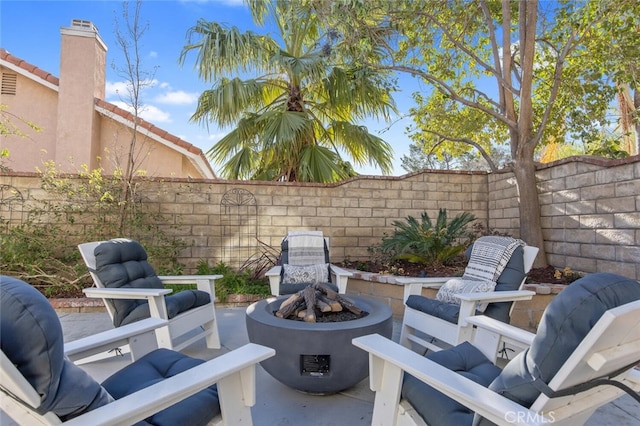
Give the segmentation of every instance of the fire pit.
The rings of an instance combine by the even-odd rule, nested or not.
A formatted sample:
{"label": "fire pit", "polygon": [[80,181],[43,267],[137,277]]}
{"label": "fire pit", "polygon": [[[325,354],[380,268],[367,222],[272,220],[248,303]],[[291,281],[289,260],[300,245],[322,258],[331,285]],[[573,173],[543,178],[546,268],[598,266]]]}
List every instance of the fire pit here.
{"label": "fire pit", "polygon": [[263,300],[253,304],[247,308],[246,323],[249,341],[276,349],[276,356],[261,362],[264,369],[272,376],[284,384],[303,392],[318,394],[332,394],[353,386],[368,376],[368,353],[352,345],[352,339],[364,335],[375,333],[391,338],[393,325],[391,309],[385,304],[374,299],[349,295],[349,299],[355,303],[360,309],[368,314],[361,318],[338,322],[307,322],[276,317],[275,313],[287,296]]}

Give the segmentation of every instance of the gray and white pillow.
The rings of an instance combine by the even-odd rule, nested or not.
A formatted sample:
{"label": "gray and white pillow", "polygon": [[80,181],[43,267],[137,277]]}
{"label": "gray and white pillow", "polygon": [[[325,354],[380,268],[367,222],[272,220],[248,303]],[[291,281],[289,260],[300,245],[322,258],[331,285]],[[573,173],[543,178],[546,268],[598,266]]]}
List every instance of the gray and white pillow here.
{"label": "gray and white pillow", "polygon": [[299,266],[284,264],[283,267],[283,275],[282,284],[313,283],[321,283],[328,282],[328,273],[329,263],[321,264]]}

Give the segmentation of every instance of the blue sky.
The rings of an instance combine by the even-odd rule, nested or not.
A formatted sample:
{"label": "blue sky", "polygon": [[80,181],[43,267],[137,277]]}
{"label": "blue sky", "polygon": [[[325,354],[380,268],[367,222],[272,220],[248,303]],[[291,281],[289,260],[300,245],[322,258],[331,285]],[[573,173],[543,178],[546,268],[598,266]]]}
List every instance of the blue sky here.
{"label": "blue sky", "polygon": [[[149,26],[140,43],[143,70],[151,72],[155,69],[154,84],[141,95],[145,110],[141,115],[151,123],[199,147],[205,152],[229,130],[210,125],[209,129],[188,121],[195,109],[198,95],[211,86],[201,82],[193,68],[196,54],[191,55],[182,68],[178,63],[178,58],[186,40],[187,30],[201,18],[264,33],[269,30],[254,25],[248,10],[241,0],[157,0],[143,2],[140,17]],[[69,27],[73,18],[92,21],[107,46],[107,101],[125,107],[116,91],[123,88],[125,79],[117,70],[125,65],[123,54],[115,40],[116,18],[124,26],[122,1],[50,1],[0,0],[0,46],[12,54],[59,77],[60,27]],[[400,157],[408,155],[410,142],[404,130],[412,121],[405,118],[396,121],[389,129],[389,123],[368,122],[362,123],[394,147],[394,169],[392,175],[398,176],[407,173],[401,167]],[[394,94],[400,115],[406,113],[412,104],[410,94],[417,89],[415,78],[400,77],[399,82],[402,92]],[[380,170],[368,166],[356,167],[358,173],[380,175]],[[216,173],[220,166],[212,164]]]}

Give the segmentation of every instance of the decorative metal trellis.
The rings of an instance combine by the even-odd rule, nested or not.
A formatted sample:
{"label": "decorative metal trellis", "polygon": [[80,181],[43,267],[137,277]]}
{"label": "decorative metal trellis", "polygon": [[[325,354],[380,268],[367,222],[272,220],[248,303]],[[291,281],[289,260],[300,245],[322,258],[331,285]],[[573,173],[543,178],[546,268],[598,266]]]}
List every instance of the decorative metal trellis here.
{"label": "decorative metal trellis", "polygon": [[252,193],[244,189],[238,188],[233,188],[225,193],[222,198],[220,205],[220,218],[219,222],[221,229],[223,262],[235,269],[240,269],[248,259],[252,258],[258,250],[257,227],[257,205],[255,197]]}
{"label": "decorative metal trellis", "polygon": [[23,223],[25,218],[26,213],[24,208],[25,200],[23,194],[18,189],[13,186],[5,184],[0,184],[0,223],[5,230],[12,226],[18,225]]}

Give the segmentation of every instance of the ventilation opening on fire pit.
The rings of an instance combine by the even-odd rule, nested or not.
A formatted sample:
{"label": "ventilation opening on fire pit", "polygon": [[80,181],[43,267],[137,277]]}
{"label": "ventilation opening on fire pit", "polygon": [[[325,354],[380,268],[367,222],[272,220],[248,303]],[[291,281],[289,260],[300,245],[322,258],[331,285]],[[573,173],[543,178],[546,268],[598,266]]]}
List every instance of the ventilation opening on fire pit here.
{"label": "ventilation opening on fire pit", "polygon": [[322,377],[329,374],[330,370],[330,363],[331,355],[306,355],[302,354],[300,357],[301,375],[303,376]]}

